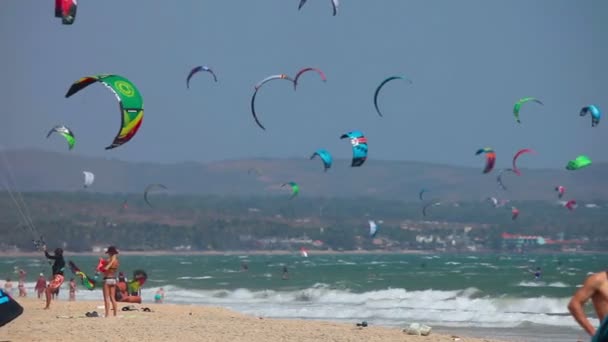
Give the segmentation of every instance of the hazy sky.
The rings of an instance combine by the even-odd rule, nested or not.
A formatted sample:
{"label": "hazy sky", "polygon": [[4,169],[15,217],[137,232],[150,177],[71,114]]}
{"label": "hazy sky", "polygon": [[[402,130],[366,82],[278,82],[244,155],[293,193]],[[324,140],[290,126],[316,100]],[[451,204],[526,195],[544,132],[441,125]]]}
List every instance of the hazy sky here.
{"label": "hazy sky", "polygon": [[[578,154],[587,154],[595,161],[608,161],[608,117],[596,128],[590,128],[590,117],[579,118],[580,107],[595,103],[608,114],[608,21],[608,0],[511,0],[507,1],[469,0],[342,0],[338,16],[332,18],[330,0],[309,0],[301,11],[296,10],[299,0],[212,1],[208,0],[161,1],[157,0],[80,0],[75,24],[67,27],[54,17],[53,0],[3,0],[0,15],[2,129],[0,144],[12,147],[33,147],[62,152],[68,148],[59,136],[46,140],[46,132],[57,123],[71,127],[78,139],[73,153],[139,161],[204,161],[258,157],[309,157],[316,148],[327,148],[338,158],[351,158],[350,144],[337,138],[343,133],[354,129],[365,132],[370,142],[370,159],[425,161],[483,167],[483,161],[473,153],[480,147],[491,146],[498,151],[498,167],[507,165],[517,148],[534,148],[539,155],[527,158],[525,167],[562,167]],[[101,85],[93,85],[68,99],[63,98],[71,83],[81,76],[112,72],[130,78],[143,94],[145,114],[141,130],[129,143],[105,152],[118,130],[120,117],[114,96]],[[287,82],[268,83],[258,96],[257,107],[267,132],[256,127],[248,107],[254,83],[271,74],[294,72],[308,66],[320,67],[329,78],[325,84],[312,73],[304,76],[296,93]],[[374,89],[382,79],[395,74],[406,75],[414,81],[412,85],[396,81],[387,86],[380,99],[385,118],[377,117],[372,102]],[[537,96],[546,106],[528,105],[521,112],[522,125],[516,125],[512,113],[513,102],[524,96]],[[196,75],[187,91],[184,81],[191,67],[206,63],[216,71],[220,82],[214,84],[208,74]]]}

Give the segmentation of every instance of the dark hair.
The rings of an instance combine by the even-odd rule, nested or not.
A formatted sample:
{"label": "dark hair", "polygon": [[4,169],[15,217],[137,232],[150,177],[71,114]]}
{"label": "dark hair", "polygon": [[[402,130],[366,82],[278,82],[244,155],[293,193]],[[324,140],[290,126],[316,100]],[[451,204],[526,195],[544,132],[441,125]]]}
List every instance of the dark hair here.
{"label": "dark hair", "polygon": [[55,255],[62,255],[63,253],[63,249],[59,248],[56,248],[54,252]]}
{"label": "dark hair", "polygon": [[109,246],[107,249],[106,254],[114,255],[119,254],[115,246]]}

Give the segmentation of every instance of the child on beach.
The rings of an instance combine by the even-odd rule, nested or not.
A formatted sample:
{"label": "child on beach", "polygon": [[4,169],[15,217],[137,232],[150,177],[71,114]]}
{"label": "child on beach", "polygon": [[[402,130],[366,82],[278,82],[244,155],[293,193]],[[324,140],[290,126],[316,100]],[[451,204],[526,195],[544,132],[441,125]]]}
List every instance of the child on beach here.
{"label": "child on beach", "polygon": [[45,291],[47,286],[47,283],[43,273],[40,273],[40,274],[35,286],[35,291],[37,292],[37,296],[39,300],[40,299]]}
{"label": "child on beach", "polygon": [[165,294],[163,288],[159,288],[156,293],[154,297],[155,301],[155,303],[163,303]]}
{"label": "child on beach", "polygon": [[18,274],[19,274],[18,287],[19,293],[19,297],[27,297],[27,294],[25,286],[25,279],[26,273],[23,269],[19,269]]}
{"label": "child on beach", "polygon": [[7,278],[4,285],[4,292],[9,294],[9,295],[13,296],[13,286],[12,282],[10,278]]}
{"label": "child on beach", "polygon": [[76,284],[73,277],[72,279],[71,277],[69,284],[69,301],[75,301],[76,288]]}

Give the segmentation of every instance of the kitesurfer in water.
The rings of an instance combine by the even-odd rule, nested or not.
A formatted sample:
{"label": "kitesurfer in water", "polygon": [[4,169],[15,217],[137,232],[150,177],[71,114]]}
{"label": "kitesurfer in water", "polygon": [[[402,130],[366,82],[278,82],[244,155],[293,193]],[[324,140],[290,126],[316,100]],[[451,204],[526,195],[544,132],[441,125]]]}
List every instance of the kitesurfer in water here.
{"label": "kitesurfer in water", "polygon": [[52,275],[51,280],[48,285],[46,289],[46,305],[44,309],[49,309],[53,292],[54,293],[57,292],[64,281],[64,277],[65,261],[63,255],[63,250],[60,248],[56,248],[53,256],[48,253],[46,245],[44,245],[43,250],[46,258],[54,261],[52,268]]}
{"label": "kitesurfer in water", "polygon": [[282,279],[284,280],[288,280],[289,278],[288,270],[287,266],[283,266],[283,270]]}
{"label": "kitesurfer in water", "polygon": [[534,279],[535,281],[539,281],[542,275],[541,268],[539,267],[537,267],[535,271],[531,270],[530,269],[530,273],[533,273],[535,278]]}
{"label": "kitesurfer in water", "polygon": [[[603,271],[589,275],[581,287],[576,291],[568,305],[568,310],[581,327],[591,336],[593,336],[591,342],[597,342],[608,341],[608,271]],[[597,329],[590,323],[584,309],[584,305],[590,298],[600,323],[600,327]]]}

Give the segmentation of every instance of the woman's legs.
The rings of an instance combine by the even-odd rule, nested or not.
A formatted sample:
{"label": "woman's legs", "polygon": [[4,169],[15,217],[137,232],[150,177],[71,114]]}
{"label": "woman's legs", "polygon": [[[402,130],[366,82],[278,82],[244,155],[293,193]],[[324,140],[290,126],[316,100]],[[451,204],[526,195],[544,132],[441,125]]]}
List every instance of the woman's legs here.
{"label": "woman's legs", "polygon": [[109,317],[109,304],[110,306],[108,295],[109,297],[109,285],[105,284],[105,280],[102,289],[104,301],[105,315],[106,318]]}
{"label": "woman's legs", "polygon": [[117,315],[117,311],[116,292],[116,285],[110,285],[109,288],[109,295],[112,306],[113,314],[115,316]]}

